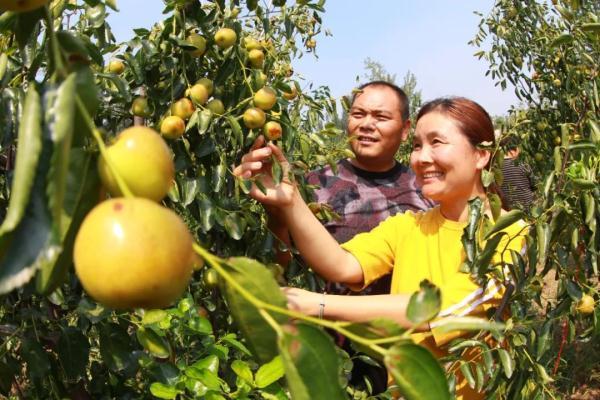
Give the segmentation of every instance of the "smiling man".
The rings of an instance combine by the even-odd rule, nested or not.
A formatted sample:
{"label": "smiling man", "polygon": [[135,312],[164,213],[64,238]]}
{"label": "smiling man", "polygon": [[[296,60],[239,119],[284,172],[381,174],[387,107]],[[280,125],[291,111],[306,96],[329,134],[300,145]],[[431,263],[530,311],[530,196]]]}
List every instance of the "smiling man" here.
{"label": "smiling man", "polygon": [[[350,239],[359,233],[369,231],[386,218],[399,212],[423,210],[431,207],[434,203],[422,197],[415,184],[415,175],[408,167],[399,163],[395,157],[401,143],[407,139],[410,127],[408,98],[400,88],[390,83],[382,81],[376,81],[362,85],[355,94],[348,116],[347,131],[355,158],[339,160],[337,164],[337,175],[330,166],[310,172],[307,177],[307,182],[318,187],[314,192],[316,202],[329,204],[342,219],[325,222],[326,229],[341,243]],[[389,286],[384,283],[372,287],[371,293],[389,293]]]}

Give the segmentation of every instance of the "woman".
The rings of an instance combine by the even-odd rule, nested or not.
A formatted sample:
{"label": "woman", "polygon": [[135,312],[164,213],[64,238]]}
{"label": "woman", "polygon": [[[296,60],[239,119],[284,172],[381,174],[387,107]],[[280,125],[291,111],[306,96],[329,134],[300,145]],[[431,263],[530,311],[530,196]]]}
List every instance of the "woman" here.
{"label": "woman", "polygon": [[[467,222],[469,200],[478,197],[486,202],[486,192],[481,180],[482,171],[490,164],[491,153],[476,146],[482,142],[494,142],[493,124],[487,112],[475,102],[464,98],[441,98],[425,104],[418,113],[410,163],[423,194],[440,205],[430,210],[416,213],[408,212],[391,217],[369,232],[358,235],[342,245],[336,243],[313,215],[289,179],[276,186],[270,176],[269,156],[274,155],[286,171],[288,165],[279,148],[271,143],[266,147],[252,149],[233,172],[239,177],[260,179],[266,189],[265,193],[255,187],[250,191],[253,197],[264,204],[276,209],[287,224],[296,246],[302,256],[313,269],[327,280],[341,282],[358,290],[385,274],[392,273],[392,294],[361,297],[324,295],[293,288],[286,289],[289,306],[309,315],[319,315],[336,320],[363,321],[377,317],[391,318],[403,326],[412,327],[406,316],[406,307],[411,294],[419,289],[419,283],[425,278],[440,287],[442,295],[442,309],[438,317],[473,315],[483,316],[488,308],[497,304],[503,291],[501,283],[491,279],[485,288],[480,287],[466,274],[458,271],[464,259],[461,237]],[[443,334],[436,331],[434,320],[430,326],[418,326],[414,339],[439,355],[443,354],[442,346],[462,333]],[[505,229],[506,233],[497,249],[508,250],[495,256],[494,262],[511,260],[509,250],[521,251],[525,240],[519,234],[524,224],[517,223]],[[457,399],[481,398],[480,394],[474,393],[462,382],[458,382]]]}

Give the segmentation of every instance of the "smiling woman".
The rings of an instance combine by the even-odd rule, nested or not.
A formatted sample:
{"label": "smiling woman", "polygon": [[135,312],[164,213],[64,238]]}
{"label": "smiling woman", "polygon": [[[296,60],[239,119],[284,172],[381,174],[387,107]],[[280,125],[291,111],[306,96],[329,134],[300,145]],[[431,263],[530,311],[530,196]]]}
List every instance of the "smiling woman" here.
{"label": "smiling woman", "polygon": [[[278,147],[271,143],[267,147],[255,148],[242,158],[242,164],[234,169],[236,176],[261,181],[261,190],[255,184],[249,194],[255,199],[274,208],[285,222],[301,255],[310,266],[325,279],[346,284],[354,290],[361,290],[384,275],[392,274],[391,293],[386,295],[354,296],[324,295],[294,288],[285,289],[289,307],[310,315],[339,320],[364,321],[379,317],[394,319],[401,326],[415,328],[413,340],[440,356],[445,354],[444,346],[451,340],[465,334],[459,331],[444,333],[437,328],[438,320],[448,317],[476,316],[484,318],[490,309],[497,306],[504,292],[505,283],[491,277],[483,288],[468,275],[459,271],[465,256],[461,240],[467,221],[469,200],[479,197],[486,203],[486,194],[481,181],[482,171],[490,160],[490,151],[479,149],[476,144],[494,140],[493,127],[489,114],[477,103],[464,98],[444,98],[425,104],[418,116],[411,164],[425,195],[439,202],[439,206],[427,211],[398,214],[387,219],[370,232],[360,234],[342,245],[337,243],[314,216],[291,181],[285,178],[279,185],[272,179],[270,161],[273,154],[284,170],[283,177],[288,177],[289,164]],[[387,103],[365,91],[356,100],[351,112],[349,124],[357,137],[357,152],[367,157],[376,152],[380,142],[386,140],[389,122],[385,116],[390,97],[385,95]],[[407,305],[411,294],[419,290],[422,280],[428,280],[440,288],[442,295],[441,313],[428,325],[412,326],[406,315]],[[497,248],[504,250],[493,255],[492,266],[510,262],[510,250],[520,251],[524,244],[521,221],[506,228]],[[484,396],[468,386],[462,376],[457,375],[457,399],[478,399]]]}
{"label": "smiling woman", "polygon": [[466,217],[460,214],[467,211],[464,206],[469,199],[477,197],[485,197],[485,191],[481,181],[482,170],[490,163],[490,152],[476,148],[476,144],[484,142],[494,143],[494,132],[491,120],[486,111],[476,103],[464,98],[443,98],[428,103],[419,111],[410,162],[417,179],[417,183],[425,196],[440,203],[442,213],[447,217],[454,220],[460,220]]}

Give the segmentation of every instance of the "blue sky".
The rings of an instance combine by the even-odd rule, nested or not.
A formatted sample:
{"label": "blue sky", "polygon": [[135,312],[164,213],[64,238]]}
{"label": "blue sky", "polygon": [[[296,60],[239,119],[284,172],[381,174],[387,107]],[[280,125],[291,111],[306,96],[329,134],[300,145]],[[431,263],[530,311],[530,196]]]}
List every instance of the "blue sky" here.
{"label": "blue sky", "polygon": [[[479,102],[493,115],[503,115],[512,104],[518,104],[511,88],[504,91],[494,85],[493,80],[484,76],[488,64],[483,60],[478,60],[472,55],[478,50],[466,44],[477,32],[479,17],[473,14],[475,10],[488,14],[493,4],[493,0],[432,0],[424,1],[380,0],[326,0],[323,24],[334,36],[320,35],[317,39],[317,59],[309,53],[294,62],[293,67],[307,82],[330,87],[333,96],[337,98],[350,92],[356,83],[356,77],[364,74],[364,60],[368,57],[381,63],[391,73],[395,73],[399,82],[409,69],[415,75],[424,100],[446,95],[459,95],[471,98]],[[133,35],[132,27],[148,27],[162,19],[163,2],[158,0],[122,0],[117,3],[121,12],[110,15],[109,21],[118,41],[125,41]]]}

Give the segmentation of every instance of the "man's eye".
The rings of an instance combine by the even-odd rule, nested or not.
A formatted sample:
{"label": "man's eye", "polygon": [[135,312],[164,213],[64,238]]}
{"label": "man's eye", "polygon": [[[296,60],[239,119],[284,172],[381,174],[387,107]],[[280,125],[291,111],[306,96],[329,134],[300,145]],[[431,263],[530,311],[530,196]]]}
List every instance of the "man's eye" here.
{"label": "man's eye", "polygon": [[414,151],[414,149],[419,149],[421,148],[421,144],[417,143],[413,143],[412,147]]}

